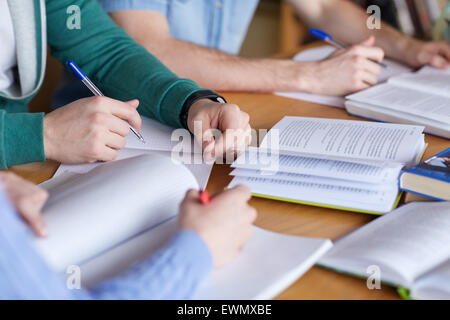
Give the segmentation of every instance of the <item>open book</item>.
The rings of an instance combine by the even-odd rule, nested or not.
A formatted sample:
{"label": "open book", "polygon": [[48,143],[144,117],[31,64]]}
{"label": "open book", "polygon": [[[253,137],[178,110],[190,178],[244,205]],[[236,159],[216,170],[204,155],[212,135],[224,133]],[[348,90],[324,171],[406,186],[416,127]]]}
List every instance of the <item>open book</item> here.
{"label": "open book", "polygon": [[377,219],[338,241],[325,257],[320,260],[319,264],[326,267],[343,272],[365,277],[370,275],[367,270],[369,266],[377,266],[380,272],[381,280],[392,285],[410,289],[411,297],[417,299],[450,299],[450,235],[448,231],[450,227],[450,204],[446,202],[425,203],[415,202],[404,206],[387,215]]}
{"label": "open book", "polygon": [[376,86],[347,97],[346,108],[349,113],[366,118],[389,122],[412,124],[416,124],[425,126],[425,132],[450,139],[450,68],[446,71],[435,69],[431,67],[424,67],[420,71],[413,73],[405,74],[389,79],[387,83]]}
{"label": "open book", "polygon": [[[170,158],[155,154],[151,154],[124,159],[98,166],[84,174],[70,173],[63,174],[42,185],[50,192],[50,197],[42,212],[49,231],[49,238],[36,240],[36,247],[53,269],[63,274],[70,265],[78,265],[81,269],[81,281],[84,286],[90,287],[106,279],[126,271],[129,267],[146,258],[166,243],[176,230],[176,216],[179,210],[179,206],[188,188],[200,188],[192,173],[182,164],[175,165]],[[197,292],[197,297],[204,299],[267,299],[273,297],[297,279],[313,265],[331,246],[331,241],[323,239],[313,239],[276,234],[255,227],[255,232],[240,256],[229,266],[213,271]]]}
{"label": "open book", "polygon": [[[314,102],[320,104],[344,108],[345,98],[341,96],[333,96],[313,94],[301,92],[277,92],[276,95],[282,96],[293,99]],[[314,48],[300,52],[294,57],[293,61],[304,62],[320,61],[327,58],[337,49],[331,46],[323,46]],[[382,71],[379,76],[378,80],[380,83],[385,81],[393,76],[412,71],[410,68],[398,62],[388,59],[386,59],[382,62],[387,65],[387,68],[382,68]]]}
{"label": "open book", "polygon": [[229,187],[239,184],[247,185],[255,196],[284,201],[369,213],[381,214],[391,211],[399,200],[398,177],[402,167],[413,165],[419,161],[426,146],[424,141],[423,128],[418,126],[386,124],[360,121],[295,117],[285,117],[270,130],[257,150],[252,150],[240,156],[231,166],[236,169],[231,173],[234,177]]}
{"label": "open book", "polygon": [[[142,126],[141,133],[147,142],[144,144],[131,133],[127,136],[127,140],[125,148],[119,151],[117,160],[127,159],[128,158],[146,154],[157,154],[172,158],[175,162],[183,163],[194,175],[201,188],[205,190],[213,165],[212,163],[206,163],[203,161],[201,148],[191,135],[186,131],[178,131],[182,134],[177,134],[176,129],[170,127],[150,118],[142,117]],[[72,165],[61,164],[54,176],[54,178],[66,172],[73,173],[85,173],[102,164],[102,161],[90,164]]]}

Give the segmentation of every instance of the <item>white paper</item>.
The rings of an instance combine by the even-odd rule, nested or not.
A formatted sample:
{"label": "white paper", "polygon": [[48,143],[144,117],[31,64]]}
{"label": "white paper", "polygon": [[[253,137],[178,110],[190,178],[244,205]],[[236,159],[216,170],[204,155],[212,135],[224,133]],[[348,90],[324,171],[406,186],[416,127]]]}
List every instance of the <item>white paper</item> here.
{"label": "white paper", "polygon": [[[230,264],[218,270],[213,270],[209,276],[200,286],[195,298],[200,299],[269,299],[274,297],[296,280],[312,266],[331,246],[331,240],[308,238],[278,234],[254,227],[254,233],[237,259]],[[123,273],[131,266],[144,260],[167,242],[176,229],[176,220],[172,219],[138,236],[95,258],[81,266],[83,276],[82,281],[85,286],[91,287],[100,282]]]}
{"label": "white paper", "polygon": [[366,225],[335,243],[334,248],[319,262],[324,265],[333,268],[363,275],[367,275],[366,270],[370,265],[378,265],[381,269],[381,276],[383,280],[399,285],[410,287],[417,278],[438,266],[450,258],[450,232],[450,206],[449,202],[422,203],[416,202],[404,206]]}
{"label": "white paper", "polygon": [[111,162],[95,168],[87,173],[73,176],[56,185],[47,185],[50,196],[43,210],[43,214],[49,233],[49,238],[36,240],[37,247],[51,267],[58,271],[63,271],[71,264],[79,264],[86,260],[151,227],[160,223],[178,214],[179,205],[187,190],[191,188],[198,189],[198,185],[190,171],[182,165],[175,165],[168,158],[152,154]]}
{"label": "white paper", "polygon": [[424,127],[407,125],[377,123],[364,121],[330,119],[299,117],[283,117],[268,133],[259,147],[269,149],[273,134],[279,135],[279,147],[274,147],[270,150],[279,150],[280,153],[310,157],[315,157],[346,161],[369,161],[383,163],[411,164],[416,162],[418,155],[424,147],[424,137],[423,133]]}

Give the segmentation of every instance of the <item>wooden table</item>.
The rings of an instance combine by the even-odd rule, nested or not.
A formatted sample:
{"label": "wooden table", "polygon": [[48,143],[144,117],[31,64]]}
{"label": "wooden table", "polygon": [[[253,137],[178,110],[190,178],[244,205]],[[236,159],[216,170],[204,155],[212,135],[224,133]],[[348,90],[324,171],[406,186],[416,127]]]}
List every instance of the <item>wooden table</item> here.
{"label": "wooden table", "polygon": [[[362,214],[268,200],[257,198],[253,198],[250,204],[258,209],[259,215],[255,225],[276,232],[294,235],[335,239],[343,236],[374,219],[374,216]],[[281,299],[395,299],[399,298],[394,288],[383,285],[381,290],[368,290],[364,280],[340,274],[318,267],[314,267],[276,298]],[[348,119],[357,119],[350,116],[342,109],[279,97],[269,94],[234,94],[224,94],[229,101],[238,104],[242,109],[250,114],[252,127],[256,129],[269,129],[285,115]],[[10,170],[35,183],[39,183],[51,178],[58,166],[54,161],[45,163],[36,163],[15,167]],[[222,190],[232,180],[227,174],[232,170],[226,165],[215,165],[208,186],[208,192],[213,193]],[[450,141],[427,135],[426,139],[429,145],[424,157],[428,157],[450,147]]]}

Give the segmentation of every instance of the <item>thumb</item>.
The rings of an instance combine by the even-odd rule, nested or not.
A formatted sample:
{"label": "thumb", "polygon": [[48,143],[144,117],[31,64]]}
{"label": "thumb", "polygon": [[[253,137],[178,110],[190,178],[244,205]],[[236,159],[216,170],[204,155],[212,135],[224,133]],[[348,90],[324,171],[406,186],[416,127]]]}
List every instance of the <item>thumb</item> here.
{"label": "thumb", "polygon": [[361,45],[365,46],[369,46],[370,47],[374,46],[375,42],[375,38],[374,36],[370,36],[370,37],[362,42],[361,41]]}
{"label": "thumb", "polygon": [[139,105],[139,100],[135,99],[132,100],[124,102],[135,108],[137,108]]}

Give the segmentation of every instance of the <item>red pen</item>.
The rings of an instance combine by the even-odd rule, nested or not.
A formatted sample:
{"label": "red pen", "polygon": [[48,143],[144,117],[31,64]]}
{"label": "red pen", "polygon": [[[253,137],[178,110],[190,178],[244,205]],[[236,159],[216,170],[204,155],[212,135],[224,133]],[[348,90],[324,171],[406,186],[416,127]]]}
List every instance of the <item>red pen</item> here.
{"label": "red pen", "polygon": [[209,204],[211,200],[210,199],[208,192],[205,190],[200,190],[199,193],[199,198],[202,204],[207,205],[205,204]]}

